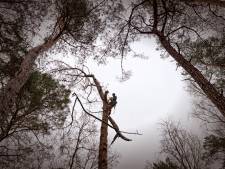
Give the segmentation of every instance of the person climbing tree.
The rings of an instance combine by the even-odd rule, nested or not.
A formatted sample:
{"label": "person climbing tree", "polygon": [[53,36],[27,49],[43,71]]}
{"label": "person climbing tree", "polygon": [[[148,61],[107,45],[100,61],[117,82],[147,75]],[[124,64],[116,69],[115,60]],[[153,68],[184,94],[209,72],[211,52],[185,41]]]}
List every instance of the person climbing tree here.
{"label": "person climbing tree", "polygon": [[117,103],[117,95],[116,97],[115,93],[113,93],[111,98],[110,99],[110,105],[113,107],[115,107]]}

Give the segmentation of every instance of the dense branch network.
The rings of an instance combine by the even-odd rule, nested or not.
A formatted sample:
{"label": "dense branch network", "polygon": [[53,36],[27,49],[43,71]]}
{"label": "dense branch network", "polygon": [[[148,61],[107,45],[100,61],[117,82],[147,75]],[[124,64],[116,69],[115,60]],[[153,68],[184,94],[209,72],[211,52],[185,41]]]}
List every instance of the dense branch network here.
{"label": "dense branch network", "polygon": [[[187,22],[178,21],[180,20],[189,19],[192,17],[199,17],[198,15],[196,16],[189,14],[193,7],[190,7],[180,1],[164,1],[166,0],[159,1],[156,0],[150,1],[145,0],[133,5],[129,16],[129,19],[125,21],[124,25],[128,27],[126,32],[119,37],[123,40],[120,47],[122,57],[125,53],[126,47],[133,38],[142,35],[149,37],[151,35],[156,36],[158,40],[163,48],[177,63],[180,66],[188,73],[212,102],[218,109],[225,118],[225,97],[221,95],[219,90],[206,78],[200,70],[191,63],[191,60],[186,60],[187,57],[183,51],[179,44],[181,44],[187,41],[192,37],[203,40],[200,33],[202,28],[197,25],[193,26]],[[202,22],[206,25],[208,23]],[[125,31],[124,27],[121,28]],[[213,1],[212,3],[216,2],[217,1]],[[209,23],[210,27],[212,25]]]}

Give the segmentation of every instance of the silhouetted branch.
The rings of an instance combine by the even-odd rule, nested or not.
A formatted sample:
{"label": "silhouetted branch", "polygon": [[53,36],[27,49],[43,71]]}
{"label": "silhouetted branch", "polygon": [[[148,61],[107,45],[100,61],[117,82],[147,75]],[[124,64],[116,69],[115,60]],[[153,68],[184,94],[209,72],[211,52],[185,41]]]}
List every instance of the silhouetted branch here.
{"label": "silhouetted branch", "polygon": [[77,97],[77,101],[79,102],[82,109],[85,113],[99,121],[102,122],[107,125],[111,128],[115,130],[116,132],[117,133],[118,133],[121,138],[127,141],[132,141],[121,134],[123,133],[130,134],[141,135],[143,135],[137,132],[133,133],[135,132],[128,132],[120,131],[118,126],[114,120],[110,117],[109,116],[109,121],[113,124],[111,125],[109,124],[101,120],[101,119],[90,113],[85,109],[81,101],[77,95],[78,94],[74,93],[72,94]]}

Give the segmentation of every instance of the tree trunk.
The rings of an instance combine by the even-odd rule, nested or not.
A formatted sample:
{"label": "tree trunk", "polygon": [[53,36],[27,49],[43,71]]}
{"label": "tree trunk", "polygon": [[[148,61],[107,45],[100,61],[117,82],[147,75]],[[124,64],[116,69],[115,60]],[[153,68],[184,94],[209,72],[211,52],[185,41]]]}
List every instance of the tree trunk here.
{"label": "tree trunk", "polygon": [[131,139],[129,139],[124,136],[123,135],[119,129],[118,125],[115,122],[110,116],[112,108],[116,106],[109,102],[107,96],[109,92],[107,91],[103,92],[102,87],[99,82],[94,76],[95,75],[90,75],[90,77],[92,77],[98,91],[98,92],[103,104],[103,110],[101,127],[100,136],[99,150],[98,163],[98,169],[107,169],[108,167],[108,139],[107,141],[108,133],[108,121],[110,121],[113,126],[113,128],[116,132],[117,133],[116,135],[127,141],[131,141]]}
{"label": "tree trunk", "polygon": [[18,72],[16,72],[14,78],[11,79],[7,84],[0,94],[0,114],[1,112],[0,119],[0,129],[1,127],[0,138],[4,136],[8,125],[8,117],[11,113],[15,111],[15,104],[17,97],[17,95],[20,91],[29,78],[31,74],[33,66],[34,66],[36,58],[42,53],[46,51],[54,45],[58,39],[50,38],[48,38],[50,39],[46,42],[40,45],[29,50],[27,54],[25,55]]}
{"label": "tree trunk", "polygon": [[74,164],[75,156],[76,158],[77,154],[81,141],[81,136],[84,129],[85,123],[83,123],[81,127],[79,129],[77,140],[76,144],[75,149],[71,158],[71,162],[69,166],[69,169],[72,169]]}
{"label": "tree trunk", "polygon": [[[102,122],[101,125],[100,139],[99,150],[98,167],[98,169],[107,169],[108,167],[108,139],[107,141],[108,133],[108,128],[107,124],[106,124]],[[103,105],[103,109],[102,120],[103,121],[107,123],[108,123],[109,116],[111,112],[111,108],[107,103]]]}
{"label": "tree trunk", "polygon": [[177,62],[184,70],[188,72],[191,76],[204,92],[207,96],[214,104],[218,109],[225,118],[225,97],[217,91],[213,85],[202,75],[202,73],[189,62],[185,59],[183,55],[179,53],[174,49],[166,38],[161,32],[157,31],[155,34],[158,36],[160,41],[162,45],[166,50]]}

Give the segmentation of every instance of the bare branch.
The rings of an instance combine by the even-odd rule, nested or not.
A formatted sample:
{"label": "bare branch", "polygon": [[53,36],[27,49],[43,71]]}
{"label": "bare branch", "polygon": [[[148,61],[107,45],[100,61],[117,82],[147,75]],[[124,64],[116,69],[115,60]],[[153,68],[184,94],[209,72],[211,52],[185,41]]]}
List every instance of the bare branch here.
{"label": "bare branch", "polygon": [[[135,132],[128,132],[120,131],[117,124],[115,122],[110,116],[109,119],[110,121],[110,117],[112,120],[113,124],[111,125],[103,121],[99,118],[88,112],[84,107],[81,101],[77,95],[78,94],[74,93],[72,94],[77,97],[77,101],[79,102],[82,109],[85,113],[99,121],[102,122],[107,125],[111,128],[115,130],[115,131],[120,133],[118,134],[122,136],[121,138],[123,138],[123,137],[127,139],[127,138],[122,135],[121,133],[132,134],[139,135],[143,135],[137,132],[133,133]],[[113,126],[114,123],[115,126]],[[114,127],[117,126],[116,128]]]}

